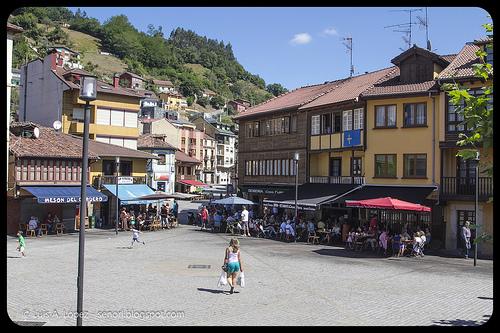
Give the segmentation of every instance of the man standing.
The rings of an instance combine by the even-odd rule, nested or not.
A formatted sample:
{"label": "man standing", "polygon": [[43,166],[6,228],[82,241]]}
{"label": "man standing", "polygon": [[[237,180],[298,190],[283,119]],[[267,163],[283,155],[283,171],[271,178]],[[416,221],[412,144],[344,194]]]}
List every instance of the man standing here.
{"label": "man standing", "polygon": [[461,234],[462,236],[464,247],[464,255],[465,259],[468,259],[469,249],[471,248],[470,241],[471,235],[470,226],[470,222],[468,221],[467,220],[462,228]]}
{"label": "man standing", "polygon": [[178,211],[178,204],[176,200],[175,201],[174,199],[173,204],[172,212],[175,218],[177,219]]}
{"label": "man standing", "polygon": [[249,229],[249,212],[247,211],[245,206],[243,206],[243,209],[241,213],[241,222],[242,220],[244,234],[249,237],[250,236]]}

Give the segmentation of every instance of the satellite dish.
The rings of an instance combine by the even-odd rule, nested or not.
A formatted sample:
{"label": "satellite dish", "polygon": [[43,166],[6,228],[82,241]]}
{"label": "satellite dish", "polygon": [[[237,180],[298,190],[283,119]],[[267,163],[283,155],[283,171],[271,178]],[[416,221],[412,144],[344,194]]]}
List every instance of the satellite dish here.
{"label": "satellite dish", "polygon": [[35,127],[33,131],[35,138],[39,138],[40,132],[39,133],[39,128],[37,127]]}
{"label": "satellite dish", "polygon": [[62,125],[61,121],[57,120],[53,122],[53,127],[56,131],[57,130],[61,129]]}

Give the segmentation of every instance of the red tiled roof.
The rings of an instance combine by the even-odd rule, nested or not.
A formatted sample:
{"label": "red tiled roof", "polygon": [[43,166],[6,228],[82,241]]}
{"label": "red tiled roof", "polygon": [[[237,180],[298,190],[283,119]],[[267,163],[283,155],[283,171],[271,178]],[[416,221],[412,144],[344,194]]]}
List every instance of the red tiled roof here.
{"label": "red tiled roof", "polygon": [[174,86],[172,82],[168,80],[159,80],[153,79],[153,84],[161,86],[173,87]]}
{"label": "red tiled roof", "polygon": [[[82,140],[61,132],[58,132],[51,128],[39,126],[41,125],[28,122],[21,123],[12,123],[11,127],[9,151],[16,157],[36,157],[55,158],[82,159]],[[38,127],[40,131],[40,135],[38,139],[18,136],[12,133],[15,129],[23,127],[34,127],[34,126]],[[94,152],[89,150],[89,159],[99,159],[99,156]]]}
{"label": "red tiled roof", "polygon": [[233,118],[237,119],[273,111],[284,110],[286,109],[297,108],[305,104],[334,89],[347,79],[337,80],[321,84],[302,87],[272,98],[269,100],[247,109]]}
{"label": "red tiled roof", "polygon": [[176,162],[177,161],[178,161],[186,163],[194,163],[198,164],[202,162],[195,158],[189,156],[183,152],[179,150],[178,149],[175,153]]}
{"label": "red tiled roof", "polygon": [[[129,96],[140,98],[143,96],[132,89],[129,89],[121,87],[120,86],[115,88],[114,86],[102,81],[97,80],[97,92],[113,94]],[[84,70],[78,69],[67,70],[58,66],[56,69],[52,71],[57,77],[71,88],[74,89],[80,89],[80,85],[73,82],[65,79],[64,76],[70,73],[81,75],[93,75],[88,72]]]}
{"label": "red tiled roof", "polygon": [[346,80],[336,88],[307,104],[300,107],[299,110],[342,102],[353,100],[376,83],[388,78],[398,69],[394,66],[388,68],[352,77]]}
{"label": "red tiled roof", "polygon": [[471,78],[475,77],[473,65],[480,63],[480,59],[476,56],[475,52],[481,48],[473,43],[467,43],[458,54],[450,64],[438,75],[438,79],[465,78]]}
{"label": "red tiled roof", "polygon": [[450,63],[454,60],[457,55],[458,54],[451,54],[449,55],[442,55],[441,58],[442,58],[448,62]]}
{"label": "red tiled roof", "polygon": [[137,146],[139,148],[160,148],[176,150],[177,148],[173,146],[164,140],[164,136],[162,135],[148,134],[143,134],[138,137]]}
{"label": "red tiled roof", "polygon": [[140,76],[134,73],[130,72],[125,72],[123,73],[119,76],[126,74],[130,75],[132,77],[137,78],[143,81],[145,81],[144,78],[143,78]]}

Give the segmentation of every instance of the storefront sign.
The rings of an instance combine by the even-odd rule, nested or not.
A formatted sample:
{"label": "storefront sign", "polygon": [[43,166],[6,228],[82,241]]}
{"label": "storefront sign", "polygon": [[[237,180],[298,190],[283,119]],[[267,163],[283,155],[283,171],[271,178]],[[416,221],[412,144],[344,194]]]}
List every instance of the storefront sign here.
{"label": "storefront sign", "polygon": [[285,193],[285,190],[273,189],[265,189],[253,188],[249,188],[247,192],[249,193],[264,194],[281,194]]}
{"label": "storefront sign", "polygon": [[118,184],[133,184],[133,177],[127,176],[120,176],[122,177],[118,177]]}
{"label": "storefront sign", "polygon": [[[79,197],[38,197],[38,203],[46,204],[55,203],[78,203],[81,201]],[[87,202],[100,202],[104,201],[105,197],[87,197]]]}
{"label": "storefront sign", "polygon": [[[265,202],[262,204],[266,207],[275,207],[289,209],[295,209],[295,205],[294,204],[280,203],[273,203]],[[299,205],[298,203],[297,208],[299,210],[316,211],[316,207],[311,206],[307,206]]]}
{"label": "storefront sign", "polygon": [[154,178],[155,181],[168,181],[169,179],[170,174],[169,176],[169,174],[159,173],[155,173]]}

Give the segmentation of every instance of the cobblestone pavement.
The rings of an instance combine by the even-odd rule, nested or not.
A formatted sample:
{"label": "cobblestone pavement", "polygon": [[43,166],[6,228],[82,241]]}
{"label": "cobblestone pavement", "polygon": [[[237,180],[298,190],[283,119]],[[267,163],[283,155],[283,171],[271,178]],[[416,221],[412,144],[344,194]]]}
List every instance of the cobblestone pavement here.
{"label": "cobblestone pavement", "polygon": [[[241,237],[243,267],[246,275],[246,287],[235,289],[240,292],[231,295],[216,286],[229,235],[201,232],[193,226],[182,225],[175,229],[141,233],[146,245],[136,244],[130,249],[131,232],[120,232],[117,237],[112,230],[93,230],[86,233],[84,289],[84,325],[344,325],[352,326],[417,325],[478,325],[487,321],[493,310],[493,261],[479,260],[476,268],[471,260],[427,256],[423,258],[384,258],[354,254],[339,247],[298,243],[285,243],[271,240]],[[13,321],[25,325],[75,325],[78,234],[61,235],[26,240],[26,258],[19,258],[15,238],[7,237],[7,313]],[[190,265],[210,265],[210,268],[188,268]]]}

